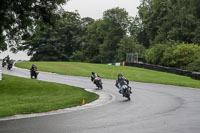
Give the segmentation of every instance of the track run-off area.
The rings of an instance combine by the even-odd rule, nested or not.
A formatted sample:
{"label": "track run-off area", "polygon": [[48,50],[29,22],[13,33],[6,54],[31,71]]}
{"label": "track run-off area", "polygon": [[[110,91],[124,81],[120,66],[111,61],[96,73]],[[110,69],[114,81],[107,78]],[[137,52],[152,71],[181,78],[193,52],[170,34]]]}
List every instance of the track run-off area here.
{"label": "track run-off area", "polygon": [[[200,133],[200,89],[168,85],[134,82],[129,82],[132,89],[131,101],[128,101],[118,93],[118,90],[115,86],[115,80],[106,79],[102,79],[104,90],[97,90],[95,86],[88,77],[70,76],[44,72],[39,73],[38,80],[60,83],[80,87],[98,94],[100,95],[99,99],[91,103],[82,106],[43,113],[13,116],[0,119],[0,133],[95,133],[105,133],[109,132],[122,133],[165,133]],[[1,67],[2,73],[21,77],[30,78],[29,70],[22,69],[14,67],[10,71]]]}

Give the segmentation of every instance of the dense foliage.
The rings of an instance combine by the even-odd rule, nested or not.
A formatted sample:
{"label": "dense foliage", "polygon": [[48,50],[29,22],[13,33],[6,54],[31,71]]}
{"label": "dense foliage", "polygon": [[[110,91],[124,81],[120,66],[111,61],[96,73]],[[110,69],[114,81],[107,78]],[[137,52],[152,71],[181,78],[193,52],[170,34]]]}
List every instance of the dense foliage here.
{"label": "dense foliage", "polygon": [[164,44],[156,44],[151,47],[152,48],[147,49],[144,56],[146,61],[151,64],[162,65],[161,63],[162,57],[163,59],[163,54],[168,47],[168,45]]}
{"label": "dense foliage", "polygon": [[[142,0],[141,4],[138,9],[139,9],[139,18],[137,18],[141,21],[135,21],[138,22],[135,24],[142,23],[139,28],[141,32],[140,31],[137,35],[138,40],[142,43],[147,47],[156,43],[159,43],[164,42],[169,40],[182,41],[180,42],[191,43],[200,44],[200,39],[199,41],[200,33],[200,14],[199,16],[200,8],[200,1],[198,0]],[[145,43],[139,38],[144,38],[145,36]]]}
{"label": "dense foliage", "polygon": [[199,66],[200,57],[198,53],[200,53],[199,49],[200,39],[200,14],[199,16],[200,8],[200,0],[181,0],[177,1],[171,0],[142,0],[141,4],[139,7],[139,16],[135,18],[134,25],[137,32],[134,33],[137,37],[139,43],[141,43],[145,46],[150,48],[146,51],[145,56],[145,60],[149,63],[185,69],[196,71],[200,71],[200,64]]}
{"label": "dense foliage", "polygon": [[25,43],[23,43],[23,49],[28,49],[28,54],[31,55],[33,54],[32,60],[43,61],[41,60],[50,61],[59,61],[57,60],[64,61],[68,61],[70,57],[75,50],[79,49],[81,40],[82,28],[80,17],[78,13],[65,12],[62,18],[56,21],[56,23],[54,27],[46,25],[40,25],[36,28],[37,30],[35,34],[30,38],[27,39]]}
{"label": "dense foliage", "polygon": [[[129,49],[128,53],[129,52],[134,52],[143,53],[144,47],[140,44],[132,37],[127,35],[130,24],[128,13],[124,9],[118,8],[114,8],[108,10],[104,12],[103,19],[97,20],[96,21],[89,17],[85,18],[80,18],[80,15],[76,12],[65,12],[61,18],[57,20],[54,27],[46,25],[38,25],[36,33],[25,41],[23,45],[22,49],[26,49],[30,52],[27,53],[34,56],[30,59],[32,60],[39,61],[43,60],[44,61],[81,61],[99,63],[107,63],[112,62],[121,61],[125,60],[126,50]],[[130,47],[133,46],[133,48]]]}
{"label": "dense foliage", "polygon": [[26,38],[31,35],[34,31],[35,26],[39,23],[52,24],[54,23],[54,20],[58,18],[60,13],[59,9],[61,9],[60,5],[63,5],[67,0],[1,0],[0,3],[0,19],[1,17],[0,24],[0,51],[5,50],[7,49],[7,45],[8,43],[14,52],[20,43],[20,41]]}
{"label": "dense foliage", "polygon": [[[48,22],[53,22],[50,20],[54,20],[54,26],[41,23],[34,25],[36,21],[31,22],[35,27],[35,32],[30,36],[26,36],[23,38],[24,42],[21,49],[26,49],[30,52],[27,53],[32,56],[31,60],[40,61],[42,60],[47,61],[75,61],[99,63],[104,63],[117,62],[126,60],[126,53],[137,53],[141,56],[143,56],[146,62],[158,65],[162,65],[184,69],[199,71],[200,67],[198,64],[200,63],[199,49],[200,41],[200,0],[141,0],[141,4],[138,8],[138,15],[134,17],[129,16],[126,10],[118,7],[106,10],[103,14],[102,19],[96,20],[88,17],[84,18],[81,18],[78,12],[60,12],[53,16],[61,16],[56,19],[47,19]],[[50,14],[55,13],[58,2]],[[7,45],[3,44],[0,45],[1,49]],[[60,0],[60,4],[64,1]],[[40,19],[42,19],[42,13]]]}
{"label": "dense foliage", "polygon": [[168,45],[164,44],[156,44],[146,51],[145,56],[146,61],[149,63],[166,66],[173,67],[190,70],[199,71],[200,69],[199,61],[200,61],[200,45],[190,44],[181,43],[181,44]]}

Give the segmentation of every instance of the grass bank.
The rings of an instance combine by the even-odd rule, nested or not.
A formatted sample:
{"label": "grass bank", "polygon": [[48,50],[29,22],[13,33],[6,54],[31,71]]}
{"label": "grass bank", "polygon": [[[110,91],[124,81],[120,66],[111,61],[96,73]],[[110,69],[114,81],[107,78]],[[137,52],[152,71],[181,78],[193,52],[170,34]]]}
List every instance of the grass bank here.
{"label": "grass bank", "polygon": [[102,78],[116,79],[118,73],[122,73],[127,79],[134,81],[151,83],[155,83],[173,85],[191,87],[196,88],[200,88],[200,81],[192,79],[189,77],[177,75],[163,72],[154,71],[146,69],[131,67],[125,66],[127,67],[117,66],[111,66],[103,64],[79,63],[81,62],[20,62],[22,63],[17,63],[16,66],[19,67],[28,69],[30,68],[32,64],[37,64],[36,65],[40,71],[54,72],[56,73],[68,75],[83,76],[89,77],[90,76],[92,71],[93,71],[99,74]]}
{"label": "grass bank", "polygon": [[37,80],[21,78],[13,76],[3,75],[3,79],[0,83],[0,117],[11,116],[11,115],[20,114],[36,113],[40,112],[44,112],[58,109],[67,108],[80,105],[82,104],[82,99],[84,98],[86,102],[87,103],[97,99],[98,95],[88,92],[81,88],[74,87],[61,84],[54,83],[41,81]]}

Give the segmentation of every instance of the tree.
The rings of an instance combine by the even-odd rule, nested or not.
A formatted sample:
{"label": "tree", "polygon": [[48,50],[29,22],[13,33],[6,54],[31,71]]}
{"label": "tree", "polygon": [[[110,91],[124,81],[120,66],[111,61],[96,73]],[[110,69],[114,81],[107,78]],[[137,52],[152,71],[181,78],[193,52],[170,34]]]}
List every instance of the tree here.
{"label": "tree", "polygon": [[[145,44],[146,47],[148,47],[152,44],[156,43],[160,43],[164,41],[165,41],[166,35],[166,31],[169,25],[170,20],[167,20],[170,18],[166,17],[169,13],[170,7],[170,0],[143,0],[140,6],[139,7],[139,16],[141,20],[143,25],[143,30],[141,31],[145,31],[147,37],[145,38],[148,40],[149,44]],[[164,30],[165,32],[162,31]]]}
{"label": "tree", "polygon": [[140,32],[137,32],[137,35],[140,39],[144,34],[147,41],[143,42],[143,44],[147,47],[159,43],[168,42],[166,41],[171,40],[178,41],[188,43],[196,43],[200,44],[198,39],[200,35],[199,31],[200,23],[200,16],[198,12],[200,3],[199,0],[178,0],[180,1],[174,0],[142,0],[141,4],[138,9],[139,9],[139,17],[140,21],[139,22],[143,25],[138,27],[140,30],[141,28]]}
{"label": "tree", "polygon": [[74,60],[79,60],[83,61],[83,58],[80,56],[83,56],[86,62],[102,63],[115,62],[117,57],[117,54],[118,44],[123,37],[127,33],[129,25],[130,25],[129,20],[128,14],[124,9],[118,8],[114,8],[106,11],[104,13],[103,19],[98,20],[93,23],[89,25],[86,31],[86,35],[83,37],[83,41],[81,45],[81,50],[74,53],[71,59]]}
{"label": "tree", "polygon": [[62,18],[56,21],[56,25],[54,27],[46,25],[41,25],[36,28],[37,30],[35,34],[31,37],[27,39],[23,45],[23,49],[27,49],[29,55],[33,55],[34,56],[30,59],[33,60],[58,60],[65,61],[69,60],[69,59],[73,52],[80,49],[80,44],[82,40],[82,30],[80,16],[78,13],[69,12],[65,12]]}
{"label": "tree", "polygon": [[[83,58],[84,56],[84,61],[89,62],[97,63],[101,63],[101,60],[99,55],[100,53],[100,47],[103,43],[104,39],[102,32],[101,26],[103,22],[103,20],[98,20],[96,21],[87,27],[86,33],[84,37],[83,35],[83,41],[81,45],[81,50],[74,53],[72,57],[73,60],[78,60],[83,61]],[[82,58],[81,55],[83,56]]]}
{"label": "tree", "polygon": [[85,17],[81,19],[81,26],[82,26],[84,31],[86,32],[86,31],[91,24],[95,22],[95,20],[89,17]]}
{"label": "tree", "polygon": [[161,65],[161,61],[163,57],[163,52],[164,54],[165,50],[170,46],[166,44],[156,44],[152,46],[150,47],[152,48],[147,49],[144,55],[145,59],[146,62],[151,64],[160,65]]}
{"label": "tree", "polygon": [[143,55],[145,49],[143,45],[139,44],[133,36],[129,36],[125,35],[120,41],[118,44],[117,54],[117,58],[116,60],[121,62],[122,60],[123,62],[126,58],[126,53],[138,53],[140,56]]}
{"label": "tree", "polygon": [[143,26],[143,24],[141,20],[138,16],[134,17],[130,17],[130,22],[129,31],[130,35],[134,37],[137,41],[137,42],[141,44],[147,48],[148,48],[150,44],[149,39],[147,35],[147,31],[146,30]]}
{"label": "tree", "polygon": [[69,0],[40,0],[42,1],[34,0],[1,0],[0,3],[0,19],[1,17],[0,24],[0,51],[4,50],[6,49],[8,44],[15,50],[20,43],[20,40],[23,40],[33,34],[34,30],[38,23],[44,23],[53,24],[55,20],[59,17],[59,13],[60,5],[64,4],[64,3]]}
{"label": "tree", "polygon": [[114,9],[110,9],[104,12],[103,18],[104,24],[103,22],[102,27],[104,39],[103,43],[100,48],[100,55],[103,63],[115,62],[116,60],[116,52],[118,48],[118,45],[117,45],[121,39],[127,32],[129,25],[129,20],[128,13],[124,10],[126,9],[116,8],[112,8]]}

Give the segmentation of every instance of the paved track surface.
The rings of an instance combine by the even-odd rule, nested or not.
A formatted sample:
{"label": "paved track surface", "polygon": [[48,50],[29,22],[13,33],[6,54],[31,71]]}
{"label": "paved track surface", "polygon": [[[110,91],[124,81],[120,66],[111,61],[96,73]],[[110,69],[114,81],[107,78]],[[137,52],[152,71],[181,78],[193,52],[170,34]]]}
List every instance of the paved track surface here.
{"label": "paved track surface", "polygon": [[[105,133],[109,132],[120,133],[169,133],[200,133],[200,90],[191,88],[157,84],[130,82],[130,85],[133,89],[133,93],[131,96],[131,101],[128,101],[120,95],[114,85],[115,84],[115,80],[102,79],[104,90],[95,90],[95,86],[91,82],[89,78],[74,76],[68,76],[46,73],[40,73],[38,79],[38,80],[42,80],[68,84],[71,85],[85,88],[96,91],[98,93],[103,93],[112,94],[112,99],[110,99],[110,103],[103,105],[91,108],[74,111],[58,114],[37,117],[33,117],[11,120],[4,120],[0,121],[0,133]],[[30,78],[29,71],[21,69],[15,68],[9,71],[4,68],[1,68],[3,73],[17,76]]]}

